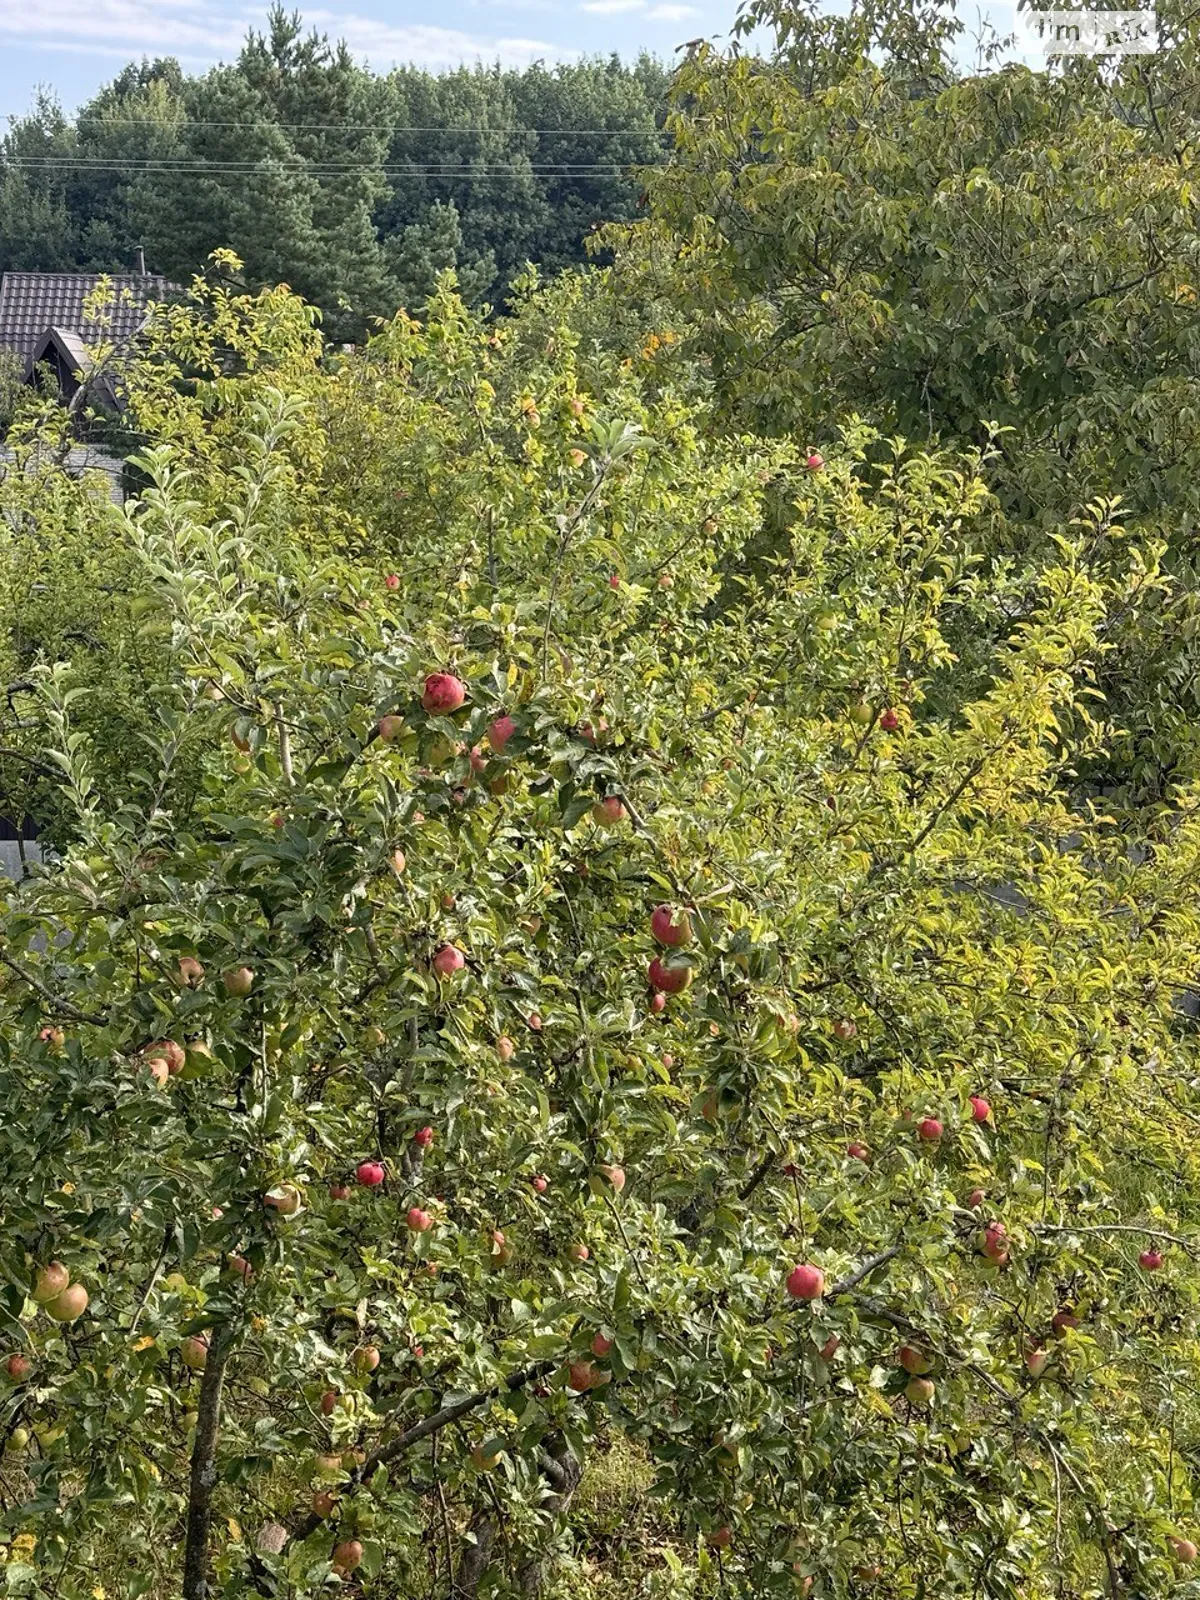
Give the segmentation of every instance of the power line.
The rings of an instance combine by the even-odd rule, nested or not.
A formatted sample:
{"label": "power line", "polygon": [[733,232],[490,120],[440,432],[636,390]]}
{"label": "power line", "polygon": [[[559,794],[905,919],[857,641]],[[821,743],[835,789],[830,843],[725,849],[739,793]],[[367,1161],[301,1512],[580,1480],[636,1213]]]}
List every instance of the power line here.
{"label": "power line", "polygon": [[203,175],[221,173],[328,177],[351,176],[365,171],[391,177],[420,176],[495,176],[516,177],[527,173],[573,177],[621,175],[632,170],[648,169],[661,170],[670,162],[553,163],[526,162],[518,169],[509,164],[416,163],[389,165],[256,160],[252,161],[162,160],[122,161],[48,157],[0,157],[0,172],[6,167],[27,171],[91,173],[121,172],[145,175]]}
{"label": "power line", "polygon": [[[145,127],[163,131],[177,132],[188,128],[255,129],[265,126],[291,131],[323,131],[389,133],[496,135],[505,137],[534,136],[612,136],[631,135],[662,138],[673,137],[667,129],[645,128],[513,128],[434,126],[383,125],[376,123],[293,123],[263,119],[255,121],[224,121],[187,118],[178,123],[167,123],[148,118],[118,117],[99,114],[76,117],[75,123]],[[7,117],[10,122],[22,120],[11,112]]]}

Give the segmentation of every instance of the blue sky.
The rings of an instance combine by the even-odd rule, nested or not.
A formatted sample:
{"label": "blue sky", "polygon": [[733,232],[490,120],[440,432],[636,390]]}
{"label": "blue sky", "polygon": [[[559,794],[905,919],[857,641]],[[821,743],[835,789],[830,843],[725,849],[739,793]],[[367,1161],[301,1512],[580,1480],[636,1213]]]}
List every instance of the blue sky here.
{"label": "blue sky", "polygon": [[[727,33],[736,9],[728,0],[473,0],[449,6],[436,0],[355,0],[338,10],[325,1],[319,6],[299,7],[307,24],[347,41],[356,55],[382,70],[405,61],[436,68],[480,59],[522,65],[539,58],[551,61],[614,49],[627,58],[643,48],[669,59],[678,44],[700,34]],[[267,6],[219,0],[0,0],[0,115],[27,110],[35,85],[53,86],[66,108],[74,108],[129,60],[145,55],[176,55],[190,71],[235,56],[248,26],[262,26]]]}
{"label": "blue sky", "polygon": [[[433,69],[480,60],[522,65],[539,58],[550,61],[615,50],[628,59],[644,48],[669,60],[679,43],[698,36],[726,36],[736,13],[735,0],[464,0],[452,7],[434,0],[351,0],[344,9],[329,9],[330,0],[302,12],[307,23],[348,42],[355,54],[382,71],[397,63],[413,62]],[[28,110],[36,86],[50,87],[71,111],[128,61],[142,56],[175,55],[192,71],[235,56],[247,28],[263,24],[267,4],[240,4],[235,0],[0,0],[0,117]],[[1011,6],[1003,0],[988,6],[998,26],[1011,26]],[[964,5],[964,21],[975,12]]]}

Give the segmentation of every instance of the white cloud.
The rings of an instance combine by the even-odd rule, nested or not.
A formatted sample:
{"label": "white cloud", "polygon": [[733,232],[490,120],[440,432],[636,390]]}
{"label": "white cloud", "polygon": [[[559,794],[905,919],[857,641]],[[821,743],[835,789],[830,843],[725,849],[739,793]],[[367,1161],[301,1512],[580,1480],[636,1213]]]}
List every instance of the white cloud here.
{"label": "white cloud", "polygon": [[646,15],[648,20],[672,23],[680,22],[699,15],[698,9],[690,5],[669,3],[654,6]]}
{"label": "white cloud", "polygon": [[[232,58],[240,49],[247,27],[247,12],[238,17],[221,13],[204,0],[41,0],[37,6],[24,6],[0,0],[0,47],[14,44],[102,56],[175,55],[190,63]],[[395,26],[364,15],[322,10],[304,12],[304,22],[345,41],[356,55],[369,57],[377,68],[406,62],[433,68],[480,60],[521,66],[541,57],[562,60],[578,53],[538,39],[494,37],[426,24]],[[257,11],[248,19],[262,27],[262,15]]]}
{"label": "white cloud", "polygon": [[600,15],[611,15],[639,11],[644,8],[645,0],[585,0],[581,7],[584,12]]}

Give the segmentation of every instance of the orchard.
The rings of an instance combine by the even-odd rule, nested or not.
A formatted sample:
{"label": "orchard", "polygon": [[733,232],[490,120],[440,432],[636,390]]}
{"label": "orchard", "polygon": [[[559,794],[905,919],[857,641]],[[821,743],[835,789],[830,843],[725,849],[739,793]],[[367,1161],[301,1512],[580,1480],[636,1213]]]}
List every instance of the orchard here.
{"label": "orchard", "polygon": [[[128,384],[143,443],[140,488],[121,510],[41,457],[1,485],[13,535],[54,522],[63,564],[10,563],[46,615],[86,604],[110,649],[94,674],[78,642],[27,666],[10,758],[54,849],[0,901],[0,1360],[0,1524],[5,1592],[41,1597],[587,1596],[1063,1600],[1197,1594],[1194,1474],[1200,1442],[1194,982],[1200,955],[1200,792],[1181,759],[1168,803],[1128,812],[1080,777],[1130,731],[1108,720],[1102,681],[1112,630],[1168,603],[1163,546],[1097,505],[1061,525],[1030,568],[997,554],[993,440],[941,451],[832,415],[818,436],[757,437],[712,427],[703,373],[664,373],[649,328],[634,354],[582,336],[606,278],[535,291],[496,325],[441,285],[421,322],[399,314],[360,351],[329,355],[298,297],[204,280],[159,322]],[[632,1482],[621,1516],[599,1527],[598,1483]],[[627,1549],[617,1588],[600,1587],[594,1553]]]}

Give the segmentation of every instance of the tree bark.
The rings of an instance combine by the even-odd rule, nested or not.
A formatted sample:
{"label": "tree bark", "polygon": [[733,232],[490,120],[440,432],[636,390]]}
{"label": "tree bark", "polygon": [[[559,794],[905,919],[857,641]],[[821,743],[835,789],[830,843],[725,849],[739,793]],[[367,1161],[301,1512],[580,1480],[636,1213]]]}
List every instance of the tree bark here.
{"label": "tree bark", "polygon": [[[562,1435],[555,1435],[547,1440],[541,1464],[543,1472],[554,1490],[543,1502],[543,1509],[557,1522],[566,1515],[582,1477],[582,1465]],[[518,1591],[533,1600],[542,1594],[552,1566],[552,1551],[545,1547],[537,1551],[523,1564],[518,1577]],[[549,1535],[552,1541],[554,1531],[553,1527]]]}
{"label": "tree bark", "polygon": [[196,1433],[192,1455],[184,1563],[183,1600],[205,1600],[208,1593],[208,1556],[212,1494],[216,1479],[216,1453],[219,1435],[224,1377],[233,1342],[234,1331],[231,1322],[217,1327],[211,1342],[201,1382]]}

